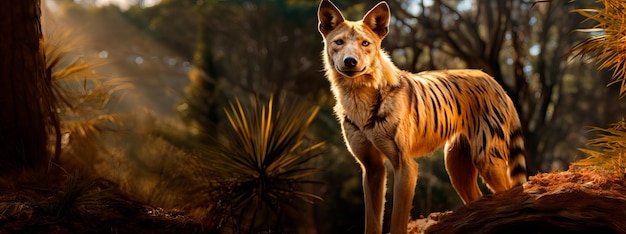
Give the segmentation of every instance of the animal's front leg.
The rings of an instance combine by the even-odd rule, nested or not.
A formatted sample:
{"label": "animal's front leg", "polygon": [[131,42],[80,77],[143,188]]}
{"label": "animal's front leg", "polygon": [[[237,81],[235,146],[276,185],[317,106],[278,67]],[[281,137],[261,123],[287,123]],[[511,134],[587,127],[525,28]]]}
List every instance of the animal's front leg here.
{"label": "animal's front leg", "polygon": [[366,222],[365,233],[375,233],[377,234],[382,233],[383,209],[384,204],[386,173],[386,169],[383,163],[383,157],[374,153],[375,149],[372,148],[372,154],[363,154],[358,157],[362,167],[363,172],[362,176],[363,184],[364,199],[366,214],[365,220]]}
{"label": "animal's front leg", "polygon": [[368,139],[374,139],[375,145],[377,149],[384,153],[391,163],[393,167],[394,176],[393,197],[393,204],[390,230],[392,234],[400,234],[407,233],[407,227],[411,209],[418,173],[418,164],[409,152],[410,147],[405,145],[393,138],[388,136],[392,134],[385,134],[381,135],[371,135]]}
{"label": "animal's front leg", "polygon": [[367,140],[360,130],[355,126],[350,123],[342,123],[344,134],[350,150],[360,164],[362,169],[362,180],[364,196],[365,210],[365,233],[374,233],[378,234],[382,233],[383,212],[385,191],[386,171],[384,164],[385,156],[373,146],[371,142]]}
{"label": "animal's front leg", "polygon": [[418,165],[412,157],[400,153],[396,163],[392,163],[394,167],[394,180],[393,203],[393,207],[391,225],[391,234],[398,234],[407,233],[407,228],[410,211],[412,207],[412,202],[416,185],[418,172]]}

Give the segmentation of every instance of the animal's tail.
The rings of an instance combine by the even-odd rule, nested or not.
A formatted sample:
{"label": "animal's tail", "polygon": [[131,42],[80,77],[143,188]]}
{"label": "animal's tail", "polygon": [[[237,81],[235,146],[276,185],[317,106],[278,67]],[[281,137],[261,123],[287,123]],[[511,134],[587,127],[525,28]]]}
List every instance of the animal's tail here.
{"label": "animal's tail", "polygon": [[522,130],[518,128],[518,129],[512,132],[510,137],[509,148],[509,157],[508,170],[511,182],[513,186],[517,186],[522,184],[526,182],[526,178],[527,174],[526,169],[525,155],[524,140]]}

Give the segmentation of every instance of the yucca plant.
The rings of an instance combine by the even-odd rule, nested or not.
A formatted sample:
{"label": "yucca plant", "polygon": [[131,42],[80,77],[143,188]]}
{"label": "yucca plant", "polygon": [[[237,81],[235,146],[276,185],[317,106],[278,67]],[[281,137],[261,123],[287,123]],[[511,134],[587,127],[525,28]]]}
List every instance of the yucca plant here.
{"label": "yucca plant", "polygon": [[[219,227],[232,232],[250,232],[258,225],[280,229],[281,214],[287,209],[297,207],[300,202],[313,203],[321,197],[301,189],[301,185],[314,182],[308,178],[319,170],[306,163],[320,155],[320,148],[324,143],[311,143],[306,140],[305,133],[320,108],[307,105],[277,101],[272,98],[265,104],[257,97],[252,99],[250,105],[244,105],[238,100],[225,110],[229,125],[220,136],[214,137],[202,153],[201,161],[209,179],[207,191],[208,195],[216,204],[210,209]],[[268,222],[278,222],[273,225]]]}
{"label": "yucca plant", "polygon": [[[613,69],[612,81],[608,85],[621,83],[620,92],[620,98],[626,94],[626,1],[620,0],[601,0],[602,8],[589,8],[581,9],[574,11],[586,17],[586,21],[594,21],[598,23],[593,27],[588,29],[580,29],[579,32],[589,33],[592,35],[571,49],[569,53],[582,58],[595,59],[599,69]],[[626,120],[623,119],[608,128],[594,127],[590,130],[599,132],[599,136],[589,141],[589,145],[599,148],[599,150],[587,149],[579,149],[583,152],[589,155],[589,157],[574,163],[573,166],[586,166],[614,172],[621,176],[625,176],[626,168]]]}

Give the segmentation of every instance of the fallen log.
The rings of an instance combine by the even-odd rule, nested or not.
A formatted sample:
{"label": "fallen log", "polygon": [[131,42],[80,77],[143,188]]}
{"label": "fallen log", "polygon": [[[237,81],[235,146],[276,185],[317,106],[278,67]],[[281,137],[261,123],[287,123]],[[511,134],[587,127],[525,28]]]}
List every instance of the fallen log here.
{"label": "fallen log", "polygon": [[569,171],[556,173],[543,173],[530,178],[528,183],[524,185],[499,194],[489,195],[468,204],[452,212],[431,214],[427,218],[414,221],[409,226],[409,233],[626,233],[626,183],[622,178],[604,173],[587,170],[570,169]]}

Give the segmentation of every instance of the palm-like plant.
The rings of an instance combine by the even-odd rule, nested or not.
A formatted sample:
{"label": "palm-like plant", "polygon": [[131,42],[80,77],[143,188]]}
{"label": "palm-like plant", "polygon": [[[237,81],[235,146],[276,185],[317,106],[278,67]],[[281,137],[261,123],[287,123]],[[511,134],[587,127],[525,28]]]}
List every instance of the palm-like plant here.
{"label": "palm-like plant", "polygon": [[[590,8],[580,9],[575,11],[585,17],[587,21],[595,21],[599,23],[592,28],[578,30],[581,32],[591,33],[592,35],[571,49],[569,54],[574,54],[581,57],[595,58],[598,65],[598,69],[614,69],[613,80],[610,84],[621,83],[620,92],[620,97],[626,96],[626,1],[620,0],[602,0],[603,8]],[[626,176],[626,132],[626,121],[624,119],[614,124],[611,128],[591,128],[595,131],[601,132],[598,137],[589,141],[590,146],[600,147],[600,150],[584,149],[579,149],[590,156],[572,165],[578,166],[589,166],[614,172],[622,176]]]}
{"label": "palm-like plant", "polygon": [[258,97],[253,99],[251,105],[245,106],[238,100],[225,110],[230,127],[217,137],[212,137],[211,144],[204,148],[201,159],[209,178],[207,191],[210,198],[217,203],[212,209],[220,225],[229,226],[235,232],[239,232],[246,227],[252,230],[260,219],[267,226],[267,214],[260,214],[267,210],[272,211],[273,219],[278,219],[285,208],[297,207],[296,202],[301,201],[312,203],[321,197],[300,189],[300,184],[315,183],[307,178],[319,170],[305,164],[321,154],[319,150],[323,143],[308,144],[304,134],[320,108],[299,104],[288,104],[270,99],[265,106]]}
{"label": "palm-like plant", "polygon": [[[107,78],[97,75],[93,69],[102,63],[87,61],[72,53],[74,49],[71,45],[76,44],[70,32],[58,35],[51,35],[44,40],[44,49],[47,59],[46,70],[52,81],[52,90],[56,103],[56,111],[59,116],[60,128],[54,130],[56,137],[57,149],[64,143],[65,153],[74,156],[73,160],[84,162],[85,166],[92,166],[96,151],[102,149],[100,138],[102,133],[115,128],[122,124],[119,120],[120,115],[111,113],[111,100],[121,100],[117,91],[133,87],[127,80],[119,78]],[[59,163],[60,152],[57,152],[53,161]],[[70,134],[73,141],[69,142]]]}
{"label": "palm-like plant", "polygon": [[618,0],[600,0],[605,8],[589,8],[579,9],[575,11],[585,17],[587,21],[595,21],[599,23],[592,28],[577,30],[581,32],[593,34],[575,46],[570,50],[570,54],[574,54],[581,57],[587,56],[591,58],[595,58],[598,65],[598,69],[614,69],[612,84],[617,83],[621,83],[620,94],[623,97],[626,93],[626,1]]}
{"label": "palm-like plant", "polygon": [[590,156],[578,162],[574,163],[574,165],[581,166],[591,166],[613,172],[621,176],[626,176],[626,121],[622,120],[614,124],[613,124],[611,128],[601,128],[595,127],[591,129],[600,132],[599,136],[595,139],[589,140],[588,144],[592,146],[601,148],[601,150],[583,149],[579,149]]}

